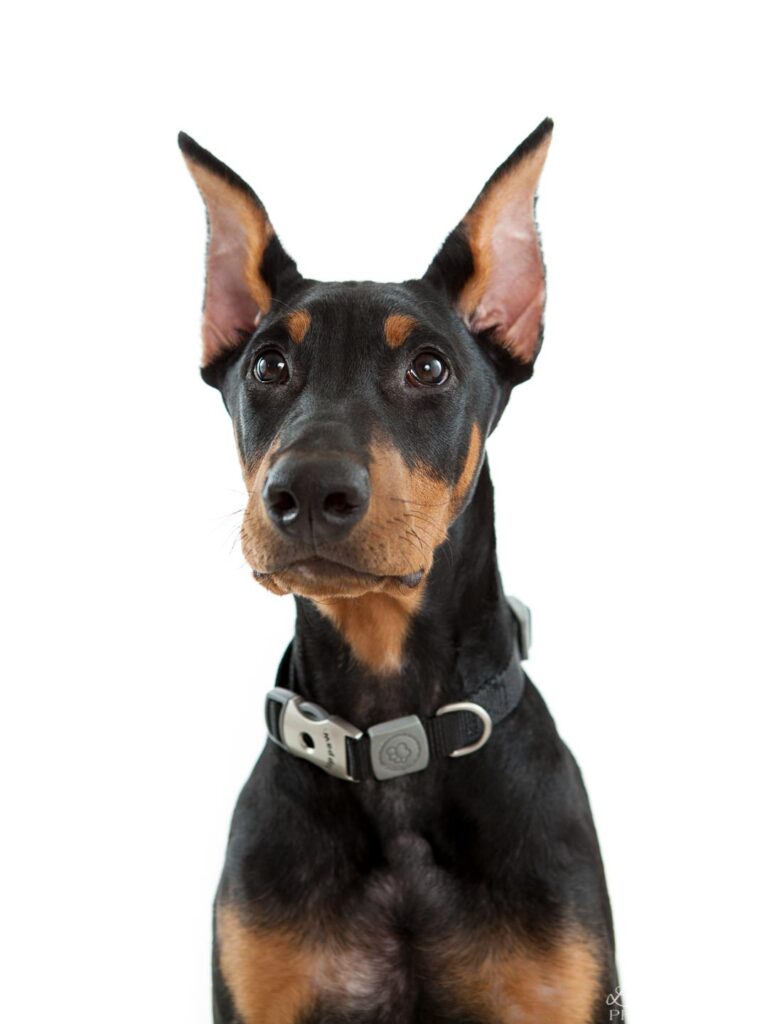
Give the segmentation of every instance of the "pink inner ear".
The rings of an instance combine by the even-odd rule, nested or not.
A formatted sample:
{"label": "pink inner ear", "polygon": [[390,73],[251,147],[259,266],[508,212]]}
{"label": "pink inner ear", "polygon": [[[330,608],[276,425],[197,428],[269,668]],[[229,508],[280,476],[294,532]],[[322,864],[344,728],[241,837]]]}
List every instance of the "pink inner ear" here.
{"label": "pink inner ear", "polygon": [[508,197],[496,213],[484,210],[474,229],[472,243],[475,252],[476,272],[483,280],[477,303],[470,316],[470,326],[476,333],[493,328],[493,337],[516,358],[525,363],[532,362],[537,353],[545,299],[544,273],[537,232],[533,216],[533,195]]}
{"label": "pink inner ear", "polygon": [[258,325],[262,312],[260,307],[253,297],[245,280],[244,269],[247,258],[246,249],[237,245],[230,247],[216,247],[211,243],[208,254],[207,277],[203,315],[203,364],[207,364],[223,352],[234,347],[239,342],[238,331],[251,332]]}
{"label": "pink inner ear", "polygon": [[252,332],[259,322],[262,314],[261,306],[252,295],[248,274],[249,261],[253,257],[248,230],[236,211],[226,209],[218,203],[211,202],[207,204],[210,224],[210,238],[208,247],[205,297],[203,313],[203,365],[207,365],[224,352],[239,344],[239,332]]}

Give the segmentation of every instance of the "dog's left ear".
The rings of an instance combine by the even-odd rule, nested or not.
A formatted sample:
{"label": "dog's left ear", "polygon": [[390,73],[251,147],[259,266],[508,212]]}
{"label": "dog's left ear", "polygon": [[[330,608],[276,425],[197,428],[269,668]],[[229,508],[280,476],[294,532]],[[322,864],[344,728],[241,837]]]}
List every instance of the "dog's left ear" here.
{"label": "dog's left ear", "polygon": [[508,376],[515,383],[528,378],[541,345],[545,290],[545,275],[534,212],[537,186],[549,147],[553,123],[546,118],[494,173],[463,220],[448,237],[423,278],[446,293],[471,332],[487,340],[506,368]]}
{"label": "dog's left ear", "polygon": [[208,225],[207,260],[202,333],[202,369],[204,378],[210,383],[217,383],[214,371],[255,329],[275,298],[281,298],[301,277],[294,262],[284,250],[257,195],[236,173],[182,132],[178,137],[179,146],[206,206]]}

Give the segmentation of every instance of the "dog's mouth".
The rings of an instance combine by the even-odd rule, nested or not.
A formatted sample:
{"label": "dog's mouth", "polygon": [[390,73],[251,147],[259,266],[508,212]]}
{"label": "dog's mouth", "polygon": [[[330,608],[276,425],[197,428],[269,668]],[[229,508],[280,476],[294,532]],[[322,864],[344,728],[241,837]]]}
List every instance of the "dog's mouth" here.
{"label": "dog's mouth", "polygon": [[320,557],[313,557],[290,563],[274,571],[264,573],[253,570],[254,578],[268,588],[283,593],[290,593],[319,598],[340,597],[356,597],[369,592],[393,590],[400,593],[414,590],[420,583],[424,575],[423,568],[405,575],[380,575],[355,569],[348,565]]}

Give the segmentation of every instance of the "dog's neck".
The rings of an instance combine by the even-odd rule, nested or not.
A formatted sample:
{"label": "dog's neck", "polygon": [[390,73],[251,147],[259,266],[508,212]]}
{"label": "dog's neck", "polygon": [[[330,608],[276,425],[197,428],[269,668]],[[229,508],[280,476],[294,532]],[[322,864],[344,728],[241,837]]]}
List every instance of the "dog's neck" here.
{"label": "dog's neck", "polygon": [[297,619],[293,660],[297,692],[360,728],[406,714],[433,714],[442,703],[461,699],[508,664],[515,640],[515,627],[504,596],[497,567],[492,486],[486,461],[470,502],[451,527],[448,541],[437,550],[433,567],[418,593],[403,599],[371,594],[332,605],[297,597]]}

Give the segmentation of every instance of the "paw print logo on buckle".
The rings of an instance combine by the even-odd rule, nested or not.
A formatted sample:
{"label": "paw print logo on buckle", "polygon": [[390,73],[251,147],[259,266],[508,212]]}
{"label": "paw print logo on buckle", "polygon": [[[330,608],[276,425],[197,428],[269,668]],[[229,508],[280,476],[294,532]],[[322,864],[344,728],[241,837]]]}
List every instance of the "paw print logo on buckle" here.
{"label": "paw print logo on buckle", "polygon": [[388,767],[404,769],[410,767],[419,758],[420,750],[418,743],[411,737],[400,736],[385,743],[380,750],[379,755],[380,760]]}
{"label": "paw print logo on buckle", "polygon": [[370,754],[373,771],[377,779],[387,779],[422,770],[428,765],[429,757],[428,743],[425,730],[418,716],[407,716],[371,727],[368,731],[370,739]]}

